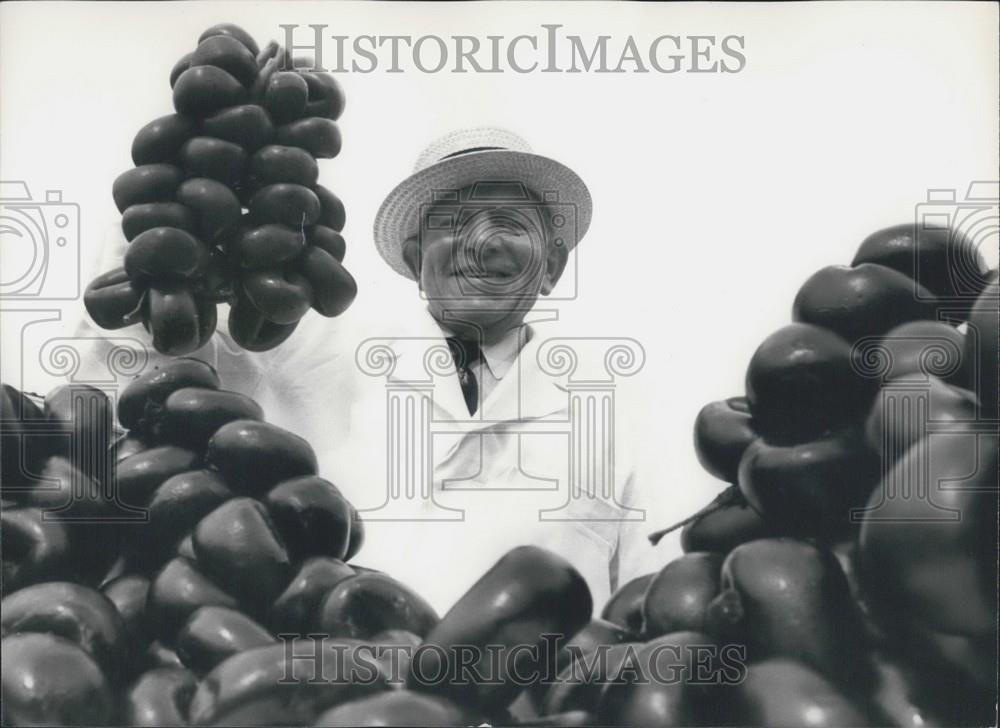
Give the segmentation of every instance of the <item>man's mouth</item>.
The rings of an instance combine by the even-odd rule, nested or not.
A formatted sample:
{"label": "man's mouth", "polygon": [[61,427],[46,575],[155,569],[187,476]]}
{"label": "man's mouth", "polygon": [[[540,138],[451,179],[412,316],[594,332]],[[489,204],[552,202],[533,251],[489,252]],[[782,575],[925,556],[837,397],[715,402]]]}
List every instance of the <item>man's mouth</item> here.
{"label": "man's mouth", "polygon": [[501,282],[506,281],[514,277],[513,273],[505,271],[490,271],[486,270],[468,271],[460,270],[453,273],[454,276],[468,279],[485,280],[489,280]]}

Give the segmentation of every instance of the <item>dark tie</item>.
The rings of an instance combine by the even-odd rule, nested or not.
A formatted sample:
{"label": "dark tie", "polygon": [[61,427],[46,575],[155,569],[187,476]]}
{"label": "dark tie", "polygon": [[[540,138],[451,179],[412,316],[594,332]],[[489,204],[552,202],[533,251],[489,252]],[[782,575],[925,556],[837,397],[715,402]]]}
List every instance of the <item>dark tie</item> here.
{"label": "dark tie", "polygon": [[456,368],[464,397],[470,415],[475,414],[478,408],[479,398],[479,387],[472,367],[481,357],[481,350],[477,342],[448,336],[447,343],[455,361]]}

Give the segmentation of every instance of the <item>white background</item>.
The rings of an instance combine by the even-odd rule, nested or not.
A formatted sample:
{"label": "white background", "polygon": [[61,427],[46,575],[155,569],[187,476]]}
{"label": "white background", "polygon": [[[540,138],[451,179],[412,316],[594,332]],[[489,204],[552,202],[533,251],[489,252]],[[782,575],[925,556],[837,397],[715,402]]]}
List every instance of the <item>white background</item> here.
{"label": "white background", "polygon": [[[339,159],[321,163],[321,181],[341,196],[348,210],[348,265],[362,290],[341,325],[358,326],[368,317],[389,317],[418,305],[413,284],[393,275],[376,255],[369,236],[374,213],[386,192],[409,172],[419,151],[439,134],[469,125],[503,125],[525,136],[535,149],[571,165],[589,185],[595,203],[592,227],[579,252],[579,299],[560,307],[567,336],[631,336],[642,342],[648,358],[626,410],[648,489],[660,493],[672,516],[707,502],[720,485],[700,470],[691,447],[691,426],[699,407],[711,400],[742,393],[745,364],[762,337],[789,321],[792,298],[805,277],[826,264],[848,264],[860,240],[879,227],[910,220],[929,188],[957,188],[960,198],[971,180],[997,178],[997,5],[982,3],[833,3],[768,5],[557,3],[225,3],[5,3],[0,9],[0,178],[26,181],[36,198],[56,188],[81,209],[82,285],[94,275],[101,242],[119,218],[110,194],[112,179],[129,167],[131,138],[146,121],[172,111],[168,74],[176,58],[193,48],[202,29],[217,22],[235,21],[260,40],[280,37],[279,23],[329,23],[331,34],[542,35],[541,23],[563,23],[562,33],[613,35],[613,49],[630,33],[647,43],[659,34],[745,35],[746,68],[739,74],[425,74],[411,68],[405,73],[340,74],[349,102],[341,123],[345,144]],[[20,346],[20,332],[12,325],[2,332],[4,376],[24,365],[24,386],[44,392],[52,383]],[[60,309],[69,332],[83,305],[38,302],[33,307]]]}

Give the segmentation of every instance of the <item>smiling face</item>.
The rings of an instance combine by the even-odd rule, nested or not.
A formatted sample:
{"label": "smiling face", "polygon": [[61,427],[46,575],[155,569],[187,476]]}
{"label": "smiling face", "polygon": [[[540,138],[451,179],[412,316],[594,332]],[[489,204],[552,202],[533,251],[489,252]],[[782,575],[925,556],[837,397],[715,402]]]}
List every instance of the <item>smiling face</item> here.
{"label": "smiling face", "polygon": [[479,183],[460,189],[457,201],[427,206],[423,211],[422,228],[404,243],[404,256],[416,274],[432,315],[439,321],[458,333],[475,337],[480,331],[484,341],[495,340],[520,323],[540,295],[549,295],[562,273],[568,254],[565,244],[555,242],[548,209],[539,203],[540,196],[521,187],[530,199],[509,200],[510,183]]}

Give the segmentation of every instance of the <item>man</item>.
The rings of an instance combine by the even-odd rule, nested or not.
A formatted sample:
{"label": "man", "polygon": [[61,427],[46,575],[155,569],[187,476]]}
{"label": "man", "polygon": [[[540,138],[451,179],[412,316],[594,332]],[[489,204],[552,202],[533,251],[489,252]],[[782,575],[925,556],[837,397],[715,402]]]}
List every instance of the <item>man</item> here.
{"label": "man", "polygon": [[569,255],[589,227],[592,205],[586,185],[572,170],[554,160],[532,153],[523,138],[502,129],[469,129],[436,140],[418,159],[415,171],[388,194],[373,223],[376,248],[393,271],[417,282],[413,322],[400,311],[359,312],[366,319],[382,319],[374,324],[349,315],[332,321],[309,315],[287,343],[262,355],[242,351],[223,330],[197,355],[218,367],[225,386],[258,399],[270,420],[307,438],[317,451],[322,475],[334,481],[361,511],[366,523],[366,543],[356,561],[389,573],[416,589],[442,613],[503,554],[519,544],[537,544],[564,555],[587,578],[598,610],[618,583],[661,565],[644,537],[647,529],[631,462],[622,441],[570,436],[570,397],[545,361],[552,339],[537,330],[551,313],[537,311],[536,301],[552,292],[566,268]]}

